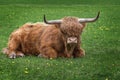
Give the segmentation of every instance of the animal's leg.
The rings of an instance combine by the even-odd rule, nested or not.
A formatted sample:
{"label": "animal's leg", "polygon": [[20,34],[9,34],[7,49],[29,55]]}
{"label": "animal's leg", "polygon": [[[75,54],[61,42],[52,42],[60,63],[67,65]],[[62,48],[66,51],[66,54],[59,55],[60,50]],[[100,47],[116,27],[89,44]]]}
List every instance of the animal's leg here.
{"label": "animal's leg", "polygon": [[18,50],[15,55],[15,52],[12,52],[12,54],[7,54],[9,53],[9,49],[7,48],[3,48],[2,52],[7,55],[10,57],[8,58],[13,58],[20,57],[24,57],[24,53],[23,53],[19,51]]}
{"label": "animal's leg", "polygon": [[71,54],[67,53],[60,53],[59,52],[58,57],[67,58],[71,58],[73,56]]}
{"label": "animal's leg", "polygon": [[47,59],[53,58],[57,58],[57,54],[56,50],[51,47],[44,47],[46,48],[43,48],[42,47],[41,52],[38,56],[38,57],[49,58]]}
{"label": "animal's leg", "polygon": [[17,57],[24,57],[25,56],[24,53],[23,53],[19,51],[14,51],[10,52],[9,50],[10,53],[6,55],[10,58],[13,59]]}
{"label": "animal's leg", "polygon": [[2,52],[8,56],[10,58],[14,58],[12,59],[16,58],[16,55],[14,51],[11,51],[7,48],[3,48]]}
{"label": "animal's leg", "polygon": [[75,49],[73,53],[73,57],[76,58],[77,57],[81,57],[85,56],[85,51],[84,50],[80,48],[81,49]]}
{"label": "animal's leg", "polygon": [[13,37],[9,40],[8,45],[8,52],[7,56],[10,58],[14,58],[12,59],[16,58],[17,54],[17,51],[20,44],[19,38],[15,37]]}

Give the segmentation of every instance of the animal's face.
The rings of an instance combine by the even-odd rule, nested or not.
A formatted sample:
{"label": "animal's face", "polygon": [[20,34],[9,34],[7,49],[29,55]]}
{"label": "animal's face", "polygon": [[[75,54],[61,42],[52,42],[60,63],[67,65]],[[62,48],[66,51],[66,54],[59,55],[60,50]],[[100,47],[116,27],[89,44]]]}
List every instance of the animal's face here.
{"label": "animal's face", "polygon": [[79,34],[81,34],[83,29],[85,26],[86,25],[81,25],[83,24],[79,23],[78,18],[72,17],[66,17],[62,19],[62,24],[61,22],[60,28],[61,32],[65,34],[63,35],[66,35],[68,37],[77,37],[81,35]]}

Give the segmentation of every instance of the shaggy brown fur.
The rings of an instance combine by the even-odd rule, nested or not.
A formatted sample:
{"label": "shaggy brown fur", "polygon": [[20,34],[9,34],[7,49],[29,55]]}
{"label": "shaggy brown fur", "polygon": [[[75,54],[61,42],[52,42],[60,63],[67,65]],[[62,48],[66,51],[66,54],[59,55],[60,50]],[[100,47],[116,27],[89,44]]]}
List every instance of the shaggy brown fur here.
{"label": "shaggy brown fur", "polygon": [[[60,24],[52,24],[50,25],[42,23],[27,23],[22,26],[11,34],[8,43],[8,47],[3,50],[9,57],[10,58],[23,57],[21,56],[28,55],[36,55],[40,57],[49,58],[66,57],[80,57],[85,55],[85,54],[84,50],[81,49],[80,44],[80,36],[84,27],[85,27],[85,23],[79,23],[77,18],[73,17],[65,17],[64,19],[63,17],[63,22]],[[77,38],[72,40],[77,40],[75,44],[74,41],[72,43],[68,43],[67,41],[69,37],[73,37]]]}

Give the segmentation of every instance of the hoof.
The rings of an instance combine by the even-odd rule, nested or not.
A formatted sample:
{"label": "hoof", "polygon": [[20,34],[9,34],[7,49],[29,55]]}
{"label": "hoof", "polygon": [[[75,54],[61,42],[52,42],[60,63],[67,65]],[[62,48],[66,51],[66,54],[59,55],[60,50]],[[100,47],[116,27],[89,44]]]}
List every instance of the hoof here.
{"label": "hoof", "polygon": [[9,58],[14,59],[16,58],[16,55],[13,51],[10,55],[9,53]]}
{"label": "hoof", "polygon": [[42,57],[42,54],[39,54],[38,57]]}
{"label": "hoof", "polygon": [[24,57],[25,56],[22,52],[18,52],[17,55],[17,57]]}
{"label": "hoof", "polygon": [[41,58],[52,59],[57,57],[53,57],[47,56],[43,54],[39,54],[38,57]]}
{"label": "hoof", "polygon": [[46,58],[48,57],[42,54],[39,54],[38,57],[41,58]]}
{"label": "hoof", "polygon": [[17,57],[24,57],[25,55],[21,53],[22,54],[18,54]]}

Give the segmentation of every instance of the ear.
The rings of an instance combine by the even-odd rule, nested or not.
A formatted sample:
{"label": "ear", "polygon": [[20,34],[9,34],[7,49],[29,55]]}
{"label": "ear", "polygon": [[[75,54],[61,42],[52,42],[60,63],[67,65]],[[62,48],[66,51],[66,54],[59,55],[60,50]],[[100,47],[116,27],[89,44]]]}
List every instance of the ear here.
{"label": "ear", "polygon": [[82,25],[82,30],[86,25],[86,23],[81,23]]}

